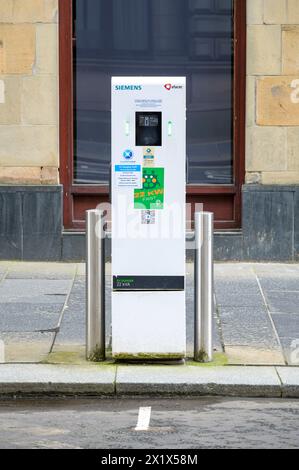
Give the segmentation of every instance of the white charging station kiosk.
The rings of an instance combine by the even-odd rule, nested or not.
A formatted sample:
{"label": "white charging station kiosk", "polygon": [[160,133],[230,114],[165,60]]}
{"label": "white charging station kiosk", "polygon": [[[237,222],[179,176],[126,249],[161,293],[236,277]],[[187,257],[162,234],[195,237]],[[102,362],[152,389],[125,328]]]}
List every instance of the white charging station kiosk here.
{"label": "white charging station kiosk", "polygon": [[112,81],[112,164],[111,179],[112,213],[112,354],[115,359],[180,359],[186,356],[185,260],[185,211],[186,189],[186,79],[182,77],[114,77]]}

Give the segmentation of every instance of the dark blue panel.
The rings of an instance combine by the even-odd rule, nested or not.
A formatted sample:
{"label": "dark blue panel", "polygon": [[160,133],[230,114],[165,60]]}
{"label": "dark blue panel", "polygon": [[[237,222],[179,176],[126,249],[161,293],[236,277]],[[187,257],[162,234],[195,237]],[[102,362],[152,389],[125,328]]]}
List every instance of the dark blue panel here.
{"label": "dark blue panel", "polygon": [[0,186],[0,259],[52,261],[61,259],[62,231],[62,186]]}
{"label": "dark blue panel", "polygon": [[22,199],[20,194],[8,191],[4,188],[2,191],[0,188],[0,259],[5,260],[9,260],[22,259],[22,226],[21,222],[22,218]]}
{"label": "dark blue panel", "polygon": [[23,243],[23,260],[42,260],[57,261],[61,259],[62,229],[62,196],[60,188],[55,192],[37,191],[24,194],[23,209],[24,222],[23,231],[24,240]]}
{"label": "dark blue panel", "polygon": [[294,213],[295,219],[294,228],[295,232],[294,236],[295,240],[294,246],[295,244],[295,259],[298,260],[299,260],[299,187],[296,188],[295,199],[295,209]]}
{"label": "dark blue panel", "polygon": [[256,260],[275,261],[292,260],[294,255],[293,249],[294,243],[294,190],[282,190],[278,187],[275,189],[264,187],[254,187],[243,192],[243,222],[244,244],[244,258],[248,260]]}

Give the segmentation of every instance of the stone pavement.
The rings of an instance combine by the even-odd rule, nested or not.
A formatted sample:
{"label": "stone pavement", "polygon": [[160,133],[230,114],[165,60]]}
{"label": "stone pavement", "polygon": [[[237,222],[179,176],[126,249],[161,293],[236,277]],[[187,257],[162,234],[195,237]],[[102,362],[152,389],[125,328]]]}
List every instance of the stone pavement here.
{"label": "stone pavement", "polygon": [[88,363],[84,365],[24,364],[0,364],[0,399],[4,397],[45,396],[103,396],[107,395],[126,396],[150,395],[157,396],[163,395],[247,397],[274,398],[299,398],[299,367],[249,366],[238,366],[214,367],[196,364],[180,365],[121,365],[109,363],[97,364]]}
{"label": "stone pavement", "polygon": [[[67,363],[84,361],[85,326],[85,270],[83,264],[34,263],[0,262],[0,339],[5,348],[5,362],[58,362]],[[262,264],[220,263],[215,265],[216,294],[217,306],[214,321],[214,342],[215,350],[221,353],[225,351],[229,364],[250,364],[299,365],[299,264]],[[187,331],[188,353],[191,358],[193,347],[193,265],[187,264]],[[106,280],[107,344],[108,350],[111,340],[110,263],[105,266],[107,273]]]}

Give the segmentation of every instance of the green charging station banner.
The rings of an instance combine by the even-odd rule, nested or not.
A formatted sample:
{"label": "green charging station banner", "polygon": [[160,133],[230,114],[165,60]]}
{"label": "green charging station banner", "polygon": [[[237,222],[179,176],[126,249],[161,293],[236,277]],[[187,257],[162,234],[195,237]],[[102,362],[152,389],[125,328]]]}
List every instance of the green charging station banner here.
{"label": "green charging station banner", "polygon": [[135,189],[134,194],[134,205],[135,209],[160,210],[164,208],[164,168],[143,168],[143,175],[142,179],[143,185],[142,189]]}

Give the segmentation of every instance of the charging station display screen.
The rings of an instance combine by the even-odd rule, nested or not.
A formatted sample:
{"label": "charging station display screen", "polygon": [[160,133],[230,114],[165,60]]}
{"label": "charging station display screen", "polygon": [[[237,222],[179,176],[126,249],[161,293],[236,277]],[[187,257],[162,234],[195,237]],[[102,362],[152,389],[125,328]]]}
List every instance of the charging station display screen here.
{"label": "charging station display screen", "polygon": [[162,146],[162,112],[136,112],[136,146]]}

